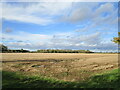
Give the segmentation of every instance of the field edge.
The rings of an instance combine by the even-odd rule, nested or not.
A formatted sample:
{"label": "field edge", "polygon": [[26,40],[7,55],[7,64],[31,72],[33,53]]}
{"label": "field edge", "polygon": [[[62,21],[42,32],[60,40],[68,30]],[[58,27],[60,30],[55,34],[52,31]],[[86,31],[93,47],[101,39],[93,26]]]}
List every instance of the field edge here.
{"label": "field edge", "polygon": [[119,88],[120,90],[120,86],[118,85],[120,82],[120,75],[118,71],[120,70],[120,69],[113,69],[115,70],[108,71],[104,73],[95,75],[95,76],[90,77],[87,81],[77,82],[71,82],[59,80],[52,78],[37,76],[27,76],[19,74],[15,72],[3,71],[0,71],[1,72],[2,72],[2,80],[3,78],[2,87],[5,88]]}

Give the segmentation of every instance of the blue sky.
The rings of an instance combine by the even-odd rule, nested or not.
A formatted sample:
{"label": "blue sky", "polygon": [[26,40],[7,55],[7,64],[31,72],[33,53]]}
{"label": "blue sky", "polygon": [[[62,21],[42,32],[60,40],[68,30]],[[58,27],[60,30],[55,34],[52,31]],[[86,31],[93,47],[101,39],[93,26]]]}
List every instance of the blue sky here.
{"label": "blue sky", "polygon": [[114,38],[113,37],[117,36],[118,28],[118,3],[112,2],[103,2],[105,3],[99,2],[69,2],[36,2],[38,3],[33,2],[27,3],[29,2],[20,3],[22,2],[17,2],[15,3],[13,2],[5,3],[6,2],[2,3],[2,34],[3,44],[7,45],[9,48],[14,49],[22,49],[20,48],[32,50],[43,49],[80,49],[96,51],[117,51],[117,45],[110,41]]}

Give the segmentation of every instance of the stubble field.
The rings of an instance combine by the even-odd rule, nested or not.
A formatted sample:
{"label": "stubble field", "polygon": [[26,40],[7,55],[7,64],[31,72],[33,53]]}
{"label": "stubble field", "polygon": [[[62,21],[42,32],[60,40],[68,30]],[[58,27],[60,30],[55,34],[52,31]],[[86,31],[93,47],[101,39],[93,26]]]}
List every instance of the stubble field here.
{"label": "stubble field", "polygon": [[71,53],[2,53],[2,69],[5,71],[19,72],[20,73],[26,75],[40,76],[44,76],[54,78],[61,80],[68,81],[80,81],[85,80],[90,77],[96,74],[102,73],[110,70],[118,68],[118,54],[89,54]]}

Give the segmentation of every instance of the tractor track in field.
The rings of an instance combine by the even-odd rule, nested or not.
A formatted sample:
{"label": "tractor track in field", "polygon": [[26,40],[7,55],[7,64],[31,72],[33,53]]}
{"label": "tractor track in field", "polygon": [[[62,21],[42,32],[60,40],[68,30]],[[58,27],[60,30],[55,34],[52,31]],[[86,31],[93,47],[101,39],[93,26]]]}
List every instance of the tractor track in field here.
{"label": "tractor track in field", "polygon": [[57,60],[51,59],[49,60],[18,60],[14,61],[16,60],[12,61],[0,61],[0,62],[4,63],[13,62],[60,62],[64,60]]}

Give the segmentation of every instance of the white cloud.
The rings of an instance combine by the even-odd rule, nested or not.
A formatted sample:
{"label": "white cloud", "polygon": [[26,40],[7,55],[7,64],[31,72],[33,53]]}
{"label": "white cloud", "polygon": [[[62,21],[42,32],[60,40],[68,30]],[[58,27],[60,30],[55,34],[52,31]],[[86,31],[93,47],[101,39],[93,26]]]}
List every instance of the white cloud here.
{"label": "white cloud", "polygon": [[105,12],[106,13],[113,13],[114,9],[114,7],[112,3],[104,3],[106,4],[102,4],[95,12],[94,17],[98,16],[103,13]]}
{"label": "white cloud", "polygon": [[[101,6],[94,11],[91,9],[98,7],[99,3],[84,3],[66,2],[40,2],[38,3],[18,3],[15,5],[16,4],[3,3],[3,15],[2,15],[4,19],[9,20],[13,20],[22,22],[38,24],[42,25],[46,25],[55,23],[57,20],[55,19],[58,19],[58,16],[62,16],[59,21],[61,21],[65,22],[66,21],[72,23],[84,21],[88,19],[90,20],[100,18],[101,21],[101,17],[100,17],[101,13],[107,12],[110,13],[114,13],[114,7],[112,3],[107,3],[100,5]],[[117,10],[116,11],[117,13]]]}
{"label": "white cloud", "polygon": [[18,32],[18,35],[3,34],[4,39],[5,38],[3,43],[9,47],[10,48],[12,48],[21,49],[21,48],[33,50],[40,49],[52,49],[50,48],[59,49],[83,49],[87,50],[87,49],[91,50],[95,50],[99,51],[104,50],[117,50],[117,45],[108,40],[104,41],[103,40],[101,36],[101,33],[97,32],[92,34],[79,36],[80,35],[76,35],[76,33],[70,33],[65,36],[63,35],[65,34],[61,33],[53,35],[49,35],[33,34],[24,32],[20,32],[19,34]]}
{"label": "white cloud", "polygon": [[28,8],[27,6],[27,11],[30,13],[39,13],[43,15],[60,15],[64,13],[64,12],[70,8],[71,8],[72,2],[64,3],[66,2],[62,3],[64,2],[40,2],[42,3],[37,3],[29,6]]}
{"label": "white cloud", "polygon": [[[117,21],[117,18],[115,17],[117,13],[117,10],[114,10],[114,8],[112,4],[110,3],[106,3],[98,7],[98,3],[89,3],[85,4],[84,2],[83,6],[81,3],[59,3],[55,2],[49,3],[45,2],[47,3],[42,2],[44,3],[35,3],[29,4],[29,3],[16,6],[17,5],[5,4],[4,3],[3,12],[3,18],[7,20],[13,20],[22,22],[31,23],[42,25],[47,25],[53,23],[55,23],[56,19],[53,19],[60,16],[63,16],[61,21],[66,22],[74,23],[77,22],[77,23],[82,21],[89,20],[89,22],[84,23],[80,23],[81,25],[84,24],[83,27],[76,31],[87,31],[87,30],[93,34],[80,34],[78,32],[62,33],[58,33],[54,35],[48,35],[34,34],[30,33],[22,32],[17,33],[17,35],[9,34],[3,34],[4,39],[4,43],[9,47],[12,48],[16,48],[35,49],[41,49],[52,48],[71,49],[80,49],[101,50],[117,50],[117,45],[116,45],[109,40],[109,42],[103,40],[104,37],[102,37],[100,32],[95,32],[93,33],[92,30],[97,27],[97,28],[102,29],[99,27],[105,28],[101,26],[103,26],[109,25],[108,30],[112,29],[111,28],[111,26],[116,25]],[[101,14],[105,12],[109,13],[109,15],[104,17]],[[92,9],[95,8],[96,6],[96,10],[94,10],[94,14]]]}
{"label": "white cloud", "polygon": [[88,14],[90,13],[90,9],[88,8],[80,8],[75,10],[70,14],[72,15],[68,16],[67,15],[64,19],[65,21],[74,22],[72,23],[77,22],[83,21],[89,18]]}
{"label": "white cloud", "polygon": [[22,22],[31,23],[43,25],[45,25],[49,24],[54,23],[54,21],[52,15],[59,15],[63,14],[64,11],[66,14],[65,9],[66,11],[69,7],[70,9],[71,3],[61,3],[53,2],[49,3],[45,2],[41,2],[39,3],[17,3],[16,5],[14,4],[3,3],[2,7],[3,9],[2,17],[6,20],[13,20]]}
{"label": "white cloud", "polygon": [[9,41],[11,39],[15,41],[23,41],[24,42],[29,41],[33,43],[40,42],[48,42],[45,40],[50,40],[48,39],[52,37],[51,36],[39,34],[34,34],[23,32],[19,32],[17,35],[13,34],[15,35],[9,34],[2,34],[2,37],[6,38],[6,41]]}
{"label": "white cloud", "polygon": [[[82,31],[94,30],[94,28],[97,28],[95,27],[100,28],[103,30],[104,30],[103,27],[109,26],[109,27],[108,31],[111,27],[117,27],[118,23],[118,16],[117,18],[118,13],[118,9],[115,9],[113,3],[104,3],[106,4],[102,4],[93,11],[92,10],[88,10],[90,11],[88,15],[87,11],[88,12],[87,10],[84,10],[84,14],[86,11],[86,18],[82,18],[83,20],[82,21],[85,21],[87,18],[88,20],[87,22],[86,20],[86,25],[84,27],[79,29],[79,28],[75,31],[77,32],[81,32],[79,31],[83,32]],[[76,19],[80,21],[78,22],[81,22],[81,20],[78,19],[80,18]],[[79,24],[81,25],[85,23],[81,23]],[[72,17],[76,17],[77,18],[75,15]],[[91,7],[90,9],[92,9]],[[90,24],[87,24],[88,23]]]}
{"label": "white cloud", "polygon": [[22,22],[31,23],[43,25],[44,25],[54,22],[48,17],[49,18],[44,18],[40,17],[27,13],[27,9],[25,7],[21,6],[17,7],[19,6],[16,6],[12,5],[14,6],[7,4],[3,4],[3,13],[2,18],[8,20],[13,20]]}
{"label": "white cloud", "polygon": [[10,20],[19,21],[20,22],[31,23],[36,24],[45,25],[51,23],[53,23],[53,21],[49,19],[45,18],[47,19],[43,18],[45,19],[33,16],[23,15],[14,15],[16,16],[9,15],[7,12],[3,14],[3,19]]}
{"label": "white cloud", "polygon": [[68,14],[67,14],[63,16],[61,21],[64,21],[72,23],[81,22],[91,18],[92,14],[92,9],[96,7],[97,5],[98,7],[98,3],[91,3],[93,2],[89,3],[84,3],[86,2],[82,3],[74,3],[73,2],[72,7]]}
{"label": "white cloud", "polygon": [[87,1],[83,0],[16,0],[18,1],[14,0],[0,0],[3,2],[118,2],[120,0],[85,0]]}

